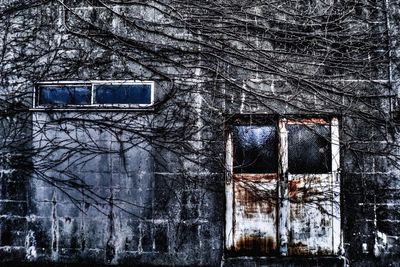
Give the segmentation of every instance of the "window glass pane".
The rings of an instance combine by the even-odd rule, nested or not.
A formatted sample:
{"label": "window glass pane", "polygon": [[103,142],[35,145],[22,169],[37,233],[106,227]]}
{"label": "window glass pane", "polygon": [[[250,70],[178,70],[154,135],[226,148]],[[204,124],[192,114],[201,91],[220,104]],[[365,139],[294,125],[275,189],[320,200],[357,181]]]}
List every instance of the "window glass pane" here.
{"label": "window glass pane", "polygon": [[278,157],[277,148],[277,133],[275,125],[266,125],[264,126],[235,126],[233,131],[234,151],[234,157],[233,161],[234,165],[234,173],[276,173],[278,165],[277,164]]}
{"label": "window glass pane", "polygon": [[308,173],[312,174],[323,173],[331,172],[331,156],[330,133],[330,125],[321,125],[317,124],[313,125],[293,124],[288,124],[288,164],[289,172],[293,174],[303,174]]}
{"label": "window glass pane", "polygon": [[147,84],[123,85],[115,85],[105,84],[103,85],[95,85],[95,103],[100,104],[151,104],[151,85]]}
{"label": "window glass pane", "polygon": [[39,105],[52,105],[56,106],[71,105],[85,105],[90,104],[91,96],[91,92],[90,87],[82,85],[73,86],[65,85],[66,86],[61,85],[59,86],[39,86],[38,91],[39,89]]}

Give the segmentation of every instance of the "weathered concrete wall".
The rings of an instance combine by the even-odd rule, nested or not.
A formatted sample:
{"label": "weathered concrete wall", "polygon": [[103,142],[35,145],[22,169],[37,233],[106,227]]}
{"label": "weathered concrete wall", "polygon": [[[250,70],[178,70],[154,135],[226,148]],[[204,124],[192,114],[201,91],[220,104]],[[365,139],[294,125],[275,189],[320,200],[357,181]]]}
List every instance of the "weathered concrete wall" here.
{"label": "weathered concrete wall", "polygon": [[[32,255],[26,255],[31,260],[47,260],[73,262],[80,260],[102,263],[121,264],[129,262],[145,264],[212,265],[217,263],[221,257],[222,216],[220,210],[211,208],[219,205],[222,201],[220,192],[207,190],[206,186],[210,184],[211,180],[222,181],[222,175],[198,170],[189,170],[190,166],[184,169],[191,171],[190,175],[178,172],[181,168],[179,159],[174,155],[154,152],[150,141],[141,138],[130,132],[112,134],[103,127],[87,127],[82,131],[82,124],[70,123],[67,119],[65,124],[53,126],[47,125],[45,137],[41,133],[32,142],[41,151],[40,147],[53,147],[52,143],[57,143],[57,148],[44,151],[46,157],[37,156],[34,160],[35,165],[40,166],[42,160],[53,160],[57,165],[31,179],[32,197],[31,223],[29,229]],[[66,116],[58,113],[51,115],[39,112],[34,115],[34,132],[56,118]],[[84,143],[88,146],[100,147],[101,153],[88,153],[84,150],[68,154],[70,148],[76,145],[72,140]],[[150,128],[151,115],[142,117],[135,115],[132,119],[124,117],[124,122],[145,125]],[[79,115],[96,120],[103,120],[107,117],[114,121],[120,115],[116,113],[103,116],[92,114]],[[81,190],[70,185],[71,180],[77,183],[83,182],[89,187]],[[55,179],[62,181],[54,185],[48,184]],[[166,163],[166,167],[162,167],[162,162]],[[58,157],[66,157],[59,161]],[[69,113],[68,116],[78,117]]]}
{"label": "weathered concrete wall", "polygon": [[[15,65],[1,64],[2,90],[31,92],[34,82],[42,80],[91,80],[122,79],[156,80],[156,97],[163,105],[144,111],[116,112],[100,111],[48,112],[34,111],[25,118],[2,118],[1,134],[3,138],[0,189],[0,262],[91,262],[112,264],[193,265],[220,265],[221,261],[231,266],[300,266],[311,265],[338,266],[348,262],[353,266],[386,266],[399,263],[399,215],[397,211],[399,182],[397,138],[391,119],[393,104],[392,94],[398,90],[398,63],[400,55],[397,41],[398,1],[389,1],[389,24],[393,26],[392,37],[391,80],[385,62],[362,79],[353,73],[334,81],[326,81],[326,88],[346,89],[337,94],[330,91],[314,91],[300,82],[286,81],[273,75],[247,71],[240,68],[227,68],[235,83],[219,78],[206,82],[207,74],[199,70],[193,76],[162,58],[147,58],[148,62],[156,71],[152,71],[141,64],[139,56],[127,59],[121,54],[79,35],[85,33],[76,17],[61,21],[62,9],[56,4],[19,13],[1,21],[4,56],[15,60]],[[268,116],[335,115],[341,118],[341,216],[344,250],[338,258],[249,258],[229,257],[224,252],[225,199],[225,120],[241,114],[261,114]],[[110,19],[104,16],[104,26],[141,41],[127,46],[110,43],[106,45],[143,53],[137,46],[142,42],[153,46],[170,44],[170,38],[162,39],[130,25],[121,25],[117,18]],[[154,9],[117,7],[136,20],[171,22]],[[83,8],[76,8],[77,13],[95,20],[107,13],[103,8]],[[174,85],[168,84],[155,72],[162,69],[167,74],[180,74]],[[283,59],[283,65],[319,74],[324,71],[320,66],[303,68]],[[65,26],[77,32],[65,35]],[[174,36],[185,36],[186,32],[177,30]],[[167,93],[177,90],[171,99]],[[35,47],[46,47],[38,52]]]}

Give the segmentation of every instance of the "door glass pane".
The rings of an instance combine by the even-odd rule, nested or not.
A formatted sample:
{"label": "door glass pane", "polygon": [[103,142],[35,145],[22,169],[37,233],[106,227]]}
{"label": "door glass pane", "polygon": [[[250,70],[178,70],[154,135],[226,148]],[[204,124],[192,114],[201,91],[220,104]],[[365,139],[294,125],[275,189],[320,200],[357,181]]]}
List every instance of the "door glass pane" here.
{"label": "door glass pane", "polygon": [[331,156],[330,133],[330,125],[314,124],[315,125],[296,124],[287,124],[288,134],[288,168],[290,173],[295,174],[303,174],[308,173],[310,174],[327,173],[331,171]]}
{"label": "door glass pane", "polygon": [[278,168],[277,137],[276,125],[265,125],[259,126],[234,126],[233,134],[234,150],[234,156],[233,160],[234,168],[234,173],[276,173]]}

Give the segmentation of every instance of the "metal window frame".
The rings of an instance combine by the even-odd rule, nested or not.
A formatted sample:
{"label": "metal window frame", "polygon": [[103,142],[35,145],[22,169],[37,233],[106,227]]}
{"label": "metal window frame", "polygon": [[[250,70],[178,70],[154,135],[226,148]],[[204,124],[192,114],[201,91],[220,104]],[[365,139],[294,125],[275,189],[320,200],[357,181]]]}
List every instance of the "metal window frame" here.
{"label": "metal window frame", "polygon": [[[127,110],[146,110],[150,108],[154,105],[155,93],[155,81],[124,80],[90,80],[88,81],[47,81],[39,82],[34,85],[33,96],[33,108],[30,110],[54,110],[58,111],[69,110],[97,110],[101,109],[108,110],[118,110],[122,109]],[[96,104],[94,99],[96,87],[94,87],[100,85],[150,85],[150,104]],[[90,87],[91,93],[91,97],[90,104],[83,104],[79,105],[73,104],[61,106],[47,105],[43,105],[39,103],[39,97],[38,95],[40,86],[52,86],[56,87],[61,85],[68,86],[76,86],[81,85]]]}

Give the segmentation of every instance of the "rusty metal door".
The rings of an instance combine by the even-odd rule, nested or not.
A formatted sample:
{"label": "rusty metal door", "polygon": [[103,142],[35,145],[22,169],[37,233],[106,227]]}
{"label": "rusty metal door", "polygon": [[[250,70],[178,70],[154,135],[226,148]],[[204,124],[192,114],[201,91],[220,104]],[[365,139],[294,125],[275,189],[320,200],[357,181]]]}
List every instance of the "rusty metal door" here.
{"label": "rusty metal door", "polygon": [[260,125],[234,125],[227,139],[226,158],[228,175],[226,185],[226,248],[232,252],[248,255],[331,255],[339,253],[340,242],[339,169],[339,154],[338,123],[337,119],[328,120],[320,119],[311,119],[293,120],[281,119],[275,123]]}
{"label": "rusty metal door", "polygon": [[227,240],[231,243],[230,250],[240,254],[253,255],[262,255],[275,253],[277,248],[277,237],[276,233],[277,221],[277,184],[278,179],[277,150],[278,138],[276,126],[275,124],[253,126],[239,125],[234,127],[230,138],[229,144],[228,159],[231,170],[231,180],[229,185],[230,195],[228,200],[232,205],[231,216],[229,224],[231,231],[227,232]]}
{"label": "rusty metal door", "polygon": [[287,147],[283,148],[287,154],[287,176],[286,188],[288,195],[288,207],[284,207],[282,212],[289,212],[287,224],[288,255],[333,255],[338,253],[340,242],[340,215],[339,178],[338,174],[339,162],[338,124],[337,119],[330,120],[318,119],[304,119],[300,120],[287,120],[282,127],[286,127],[286,135],[280,138],[287,138]]}

